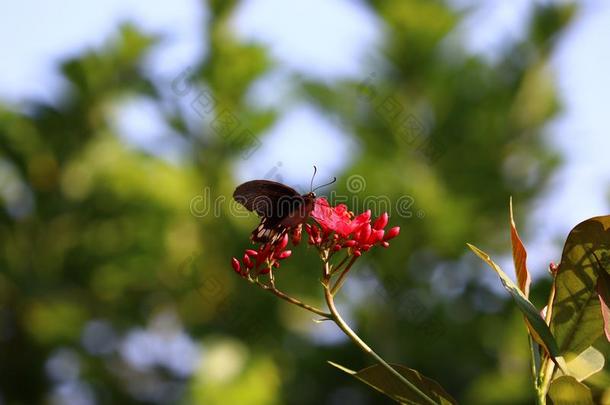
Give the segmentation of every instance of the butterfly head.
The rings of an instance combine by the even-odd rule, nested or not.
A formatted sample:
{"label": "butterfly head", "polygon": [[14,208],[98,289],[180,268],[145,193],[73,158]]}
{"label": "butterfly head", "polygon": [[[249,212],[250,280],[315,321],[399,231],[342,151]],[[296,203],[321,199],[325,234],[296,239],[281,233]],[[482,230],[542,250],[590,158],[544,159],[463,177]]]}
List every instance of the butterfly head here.
{"label": "butterfly head", "polygon": [[306,208],[305,208],[307,212],[312,211],[315,203],[316,196],[315,192],[311,191],[309,193],[305,194],[302,196],[304,200]]}

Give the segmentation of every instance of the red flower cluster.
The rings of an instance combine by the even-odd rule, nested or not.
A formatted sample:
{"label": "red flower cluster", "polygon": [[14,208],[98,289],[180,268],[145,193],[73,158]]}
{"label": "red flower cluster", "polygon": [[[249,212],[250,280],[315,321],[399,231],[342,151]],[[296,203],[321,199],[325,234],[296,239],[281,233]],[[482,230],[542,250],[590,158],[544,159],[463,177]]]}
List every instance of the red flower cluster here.
{"label": "red flower cluster", "polygon": [[[311,216],[319,225],[305,224],[305,230],[309,236],[308,240],[310,245],[314,245],[321,251],[331,251],[336,252],[342,249],[348,249],[348,255],[359,256],[376,245],[389,246],[389,240],[397,236],[400,231],[399,227],[390,228],[387,232],[383,229],[388,225],[388,213],[383,213],[371,226],[371,210],[356,216],[342,203],[333,208],[325,198],[317,198]],[[280,267],[280,261],[289,257],[292,252],[286,249],[290,238],[287,232],[276,244],[265,243],[259,246],[257,250],[251,249],[246,250],[241,261],[236,258],[232,258],[232,267],[239,274],[244,277],[263,275],[269,273],[273,267]],[[292,245],[297,245],[301,239],[302,227],[299,225],[292,230]]]}
{"label": "red flower cluster", "polygon": [[277,244],[272,244],[267,243],[259,245],[258,250],[248,249],[244,253],[242,263],[234,257],[232,259],[232,266],[235,271],[242,276],[247,277],[253,271],[256,276],[269,273],[272,267],[280,267],[280,261],[289,257],[293,253],[289,250],[285,250],[288,244],[289,237],[286,233]]}
{"label": "red flower cluster", "polygon": [[321,249],[330,249],[338,251],[344,248],[350,249],[350,253],[358,257],[363,251],[367,251],[375,245],[389,247],[389,240],[397,236],[400,231],[400,227],[393,227],[386,233],[384,229],[388,223],[388,215],[385,211],[371,226],[371,211],[369,210],[357,216],[350,212],[344,204],[340,204],[332,208],[325,198],[318,198],[311,215],[320,226],[306,224],[305,228],[309,236],[309,244],[314,245]]}

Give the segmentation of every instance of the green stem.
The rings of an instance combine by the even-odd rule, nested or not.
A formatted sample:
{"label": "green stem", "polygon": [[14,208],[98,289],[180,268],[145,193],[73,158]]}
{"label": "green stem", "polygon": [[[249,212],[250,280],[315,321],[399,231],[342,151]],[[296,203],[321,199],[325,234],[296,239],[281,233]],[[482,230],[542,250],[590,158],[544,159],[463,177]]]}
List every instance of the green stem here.
{"label": "green stem", "polygon": [[350,257],[348,254],[344,259],[343,259],[335,266],[333,266],[331,273],[331,274],[335,274],[337,271],[341,269],[341,268],[347,261]]}
{"label": "green stem", "polygon": [[552,308],[554,301],[556,288],[555,287],[555,282],[553,282],[550,293],[549,298],[549,300],[547,304],[547,308],[545,316],[545,321],[550,327],[550,323],[552,315]]}
{"label": "green stem", "polygon": [[366,353],[373,357],[378,363],[395,376],[404,384],[420,396],[425,403],[437,405],[437,403],[429,397],[412,383],[409,381],[384,360],[367,345],[349,326],[342,318],[336,308],[334,302],[334,297],[327,283],[324,286],[325,292],[325,296],[328,307],[332,315],[333,319],[338,326],[352,341]]}
{"label": "green stem", "polygon": [[[536,359],[537,359],[536,354],[536,346],[534,341],[531,335],[528,335],[528,341],[530,350],[531,360],[531,369],[534,387],[537,394],[539,393],[539,381],[538,374],[539,370],[536,368],[540,366],[538,365]],[[538,405],[545,405],[542,403],[540,403],[540,399],[538,398]]]}
{"label": "green stem", "polygon": [[[538,400],[538,405],[546,405],[546,397],[553,373],[555,365],[553,361],[551,361],[550,354],[546,353],[543,353],[539,372],[537,388]],[[550,325],[552,314],[552,308],[554,301],[556,289],[554,279],[547,304],[545,318],[545,322]]]}
{"label": "green stem", "polygon": [[349,263],[348,264],[343,270],[336,281],[334,285],[331,289],[331,295],[335,295],[338,290],[340,289],[344,282],[347,275],[357,258],[356,256],[353,256]]}
{"label": "green stem", "polygon": [[307,304],[284,293],[273,286],[267,285],[257,280],[253,281],[263,289],[268,291],[272,293],[278,297],[288,302],[298,306],[318,315],[326,319],[334,319],[332,314],[323,311],[317,308]]}
{"label": "green stem", "polygon": [[539,404],[544,405],[546,404],[546,397],[553,373],[554,373],[555,364],[547,356],[545,365],[541,372],[541,384],[538,390],[538,400]]}

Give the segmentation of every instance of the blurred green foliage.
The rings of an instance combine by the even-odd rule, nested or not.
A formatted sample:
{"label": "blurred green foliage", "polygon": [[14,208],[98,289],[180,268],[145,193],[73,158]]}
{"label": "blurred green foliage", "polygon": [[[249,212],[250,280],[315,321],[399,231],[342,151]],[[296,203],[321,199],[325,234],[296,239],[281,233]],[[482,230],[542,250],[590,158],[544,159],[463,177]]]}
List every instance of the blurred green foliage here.
{"label": "blurred green foliage", "polygon": [[[371,362],[346,341],[323,345],[310,337],[319,327],[307,315],[248,285],[233,274],[228,261],[244,249],[255,220],[235,217],[225,203],[219,215],[192,215],[189,204],[207,188],[209,201],[232,195],[234,168],[274,123],[281,112],[255,105],[247,98],[252,85],[275,68],[264,45],[241,42],[231,30],[231,20],[239,1],[209,1],[209,19],[205,24],[206,55],[190,72],[181,94],[170,83],[150,76],[145,63],[160,39],[125,24],[106,46],[66,60],[60,68],[69,85],[52,104],[33,101],[18,105],[0,105],[0,397],[6,404],[34,404],[60,398],[61,390],[79,389],[100,403],[178,403],[235,404],[385,403],[385,399],[324,363],[328,359],[358,370]],[[365,177],[367,187],[357,197],[388,195],[393,202],[410,195],[412,217],[395,215],[390,221],[404,230],[390,249],[371,253],[358,267],[343,299],[358,332],[388,360],[413,367],[441,383],[457,399],[469,404],[532,403],[526,334],[519,313],[483,281],[486,269],[465,250],[465,241],[506,252],[508,245],[507,197],[512,194],[521,215],[560,161],[542,136],[545,124],[559,109],[548,61],[556,38],[575,12],[570,5],[546,5],[536,10],[526,40],[506,48],[494,65],[463,50],[458,42],[446,38],[464,17],[441,1],[397,0],[365,3],[385,25],[384,60],[370,67],[372,75],[359,81],[322,82],[294,76],[298,97],[338,122],[360,146],[337,182],[336,193],[350,195],[344,181],[355,174]],[[133,100],[145,100],[157,106],[167,125],[167,136],[185,147],[178,164],[126,144],[116,124],[116,108]],[[157,332],[168,343],[185,332],[196,342],[202,356],[188,372],[179,372],[162,361],[139,367],[125,355],[125,338],[135,331]],[[321,302],[316,256],[302,246],[278,273],[281,287],[308,301]],[[194,110],[211,107],[202,93],[221,101],[205,118],[188,119]],[[543,282],[533,287],[533,301],[540,305],[549,285]],[[233,132],[223,112],[239,118],[239,128]],[[186,364],[194,358],[176,353],[177,362]],[[157,348],[156,356],[171,352],[170,346]],[[229,125],[213,131],[213,120]]]}

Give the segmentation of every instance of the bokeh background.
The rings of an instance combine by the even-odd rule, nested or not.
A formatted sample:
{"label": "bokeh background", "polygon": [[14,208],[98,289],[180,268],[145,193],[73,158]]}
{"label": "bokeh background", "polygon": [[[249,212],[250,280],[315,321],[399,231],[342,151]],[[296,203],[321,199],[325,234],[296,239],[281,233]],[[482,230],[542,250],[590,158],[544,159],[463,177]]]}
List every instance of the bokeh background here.
{"label": "bokeh background", "polygon": [[[510,271],[507,207],[511,194],[535,279],[532,299],[541,308],[549,287],[548,262],[559,260],[563,240],[572,227],[588,217],[608,213],[607,96],[610,92],[610,5],[602,1],[518,1],[322,0],[174,1],[41,2],[26,0],[2,5],[0,16],[0,307],[0,404],[382,404],[386,399],[327,365],[329,359],[356,370],[371,363],[333,325],[312,323],[311,316],[236,278],[228,263],[245,248],[257,218],[235,210],[229,199],[236,184],[253,177],[280,180],[307,192],[313,164],[319,166],[318,184],[336,175],[339,182],[321,192],[336,200],[347,197],[353,211],[387,209],[402,232],[389,249],[370,252],[359,262],[338,301],[353,327],[386,359],[418,369],[441,384],[461,402],[470,404],[533,403],[526,336],[521,317],[498,286],[498,280],[464,248],[467,241],[494,253]],[[276,275],[281,288],[307,301],[321,304],[318,263],[313,252],[302,245]],[[598,396],[610,383],[610,373],[604,370],[591,381]]]}

